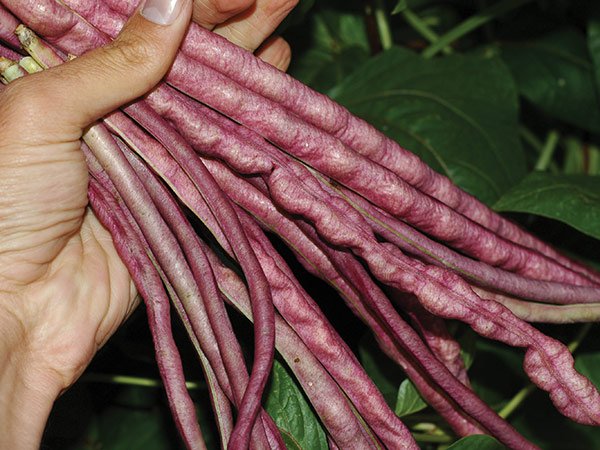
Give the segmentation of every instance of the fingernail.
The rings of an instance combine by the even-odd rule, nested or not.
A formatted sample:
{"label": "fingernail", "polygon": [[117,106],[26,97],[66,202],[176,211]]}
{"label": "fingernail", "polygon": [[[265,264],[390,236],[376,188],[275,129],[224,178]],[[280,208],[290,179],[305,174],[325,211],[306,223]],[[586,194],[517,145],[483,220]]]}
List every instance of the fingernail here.
{"label": "fingernail", "polygon": [[146,0],[146,1],[140,13],[148,20],[160,25],[169,25],[173,23],[181,11],[183,0]]}

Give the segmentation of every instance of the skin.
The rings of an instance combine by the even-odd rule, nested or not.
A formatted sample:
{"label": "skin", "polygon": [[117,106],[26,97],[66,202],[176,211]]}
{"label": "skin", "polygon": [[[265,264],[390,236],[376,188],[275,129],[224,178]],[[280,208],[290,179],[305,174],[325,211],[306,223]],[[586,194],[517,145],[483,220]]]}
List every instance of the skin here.
{"label": "skin", "polygon": [[[261,58],[285,71],[290,61],[290,47],[280,38],[267,39],[298,0],[194,0],[184,0],[183,10],[173,25],[157,26],[137,14],[131,19],[118,40],[108,47],[97,50],[57,68],[19,80],[0,91],[0,258],[0,447],[17,450],[39,448],[43,430],[54,400],[80,376],[95,354],[138,305],[137,293],[113,246],[110,236],[87,207],[88,173],[78,142],[87,127],[100,117],[147,92],[164,76],[176,52],[190,16],[204,27],[212,29],[243,47],[256,52]],[[129,71],[133,63],[139,70]]]}

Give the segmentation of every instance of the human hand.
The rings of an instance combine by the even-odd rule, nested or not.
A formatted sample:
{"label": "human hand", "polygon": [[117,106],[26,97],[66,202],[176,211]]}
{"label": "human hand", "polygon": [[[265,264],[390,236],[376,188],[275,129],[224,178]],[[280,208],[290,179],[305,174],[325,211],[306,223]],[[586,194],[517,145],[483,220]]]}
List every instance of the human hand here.
{"label": "human hand", "polygon": [[[179,0],[179,11],[168,25],[155,24],[138,14],[131,19],[116,42],[54,69],[19,80],[0,90],[0,258],[0,448],[25,449],[38,447],[46,419],[56,397],[77,379],[97,351],[123,322],[137,305],[135,289],[113,246],[110,236],[87,207],[87,170],[79,146],[83,131],[98,118],[146,92],[164,76],[173,59],[190,17],[249,50],[256,50],[297,2],[292,0],[197,0]],[[257,52],[259,56],[282,69],[287,67],[290,57],[289,47],[283,40],[275,38],[266,42]],[[132,57],[138,70],[129,71]],[[139,54],[147,55],[140,68]]]}

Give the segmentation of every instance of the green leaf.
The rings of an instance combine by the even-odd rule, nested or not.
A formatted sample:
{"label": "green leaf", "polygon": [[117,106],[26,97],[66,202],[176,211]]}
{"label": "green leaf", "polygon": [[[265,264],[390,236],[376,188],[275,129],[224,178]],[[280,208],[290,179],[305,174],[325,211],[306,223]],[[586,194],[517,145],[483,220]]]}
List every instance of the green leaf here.
{"label": "green leaf", "polygon": [[587,34],[587,38],[588,50],[592,60],[593,64],[594,80],[595,78],[597,92],[600,93],[600,8],[596,2],[592,9],[590,18],[588,23]]}
{"label": "green leaf", "polygon": [[597,93],[592,62],[591,63],[585,39],[582,33],[571,28],[555,31],[535,40],[503,46],[502,55],[513,73],[521,94],[530,102],[547,114],[588,131],[600,132],[600,104]]}
{"label": "green leaf", "polygon": [[594,176],[553,174],[533,172],[518,185],[505,194],[493,207],[499,211],[510,211],[534,214],[560,221],[596,239],[600,239],[600,177]]}
{"label": "green leaf", "polygon": [[395,7],[394,8],[391,13],[391,15],[395,15],[400,13],[407,9],[408,7],[407,1],[405,0],[399,0]]}
{"label": "green leaf", "polygon": [[575,368],[585,376],[589,378],[596,387],[600,388],[600,352],[596,352],[592,353],[583,353],[578,355],[575,359]]}
{"label": "green leaf", "polygon": [[306,34],[310,36],[309,48],[295,56],[290,67],[290,73],[299,80],[319,91],[326,92],[355,70],[357,66],[368,59],[370,50],[363,18],[357,14],[339,12],[331,10],[326,10],[313,15],[310,24],[303,29],[300,45],[306,45]]}
{"label": "green leaf", "polygon": [[405,49],[393,48],[367,62],[332,92],[335,98],[354,112],[379,128],[406,148],[416,153],[434,169],[450,177],[455,183],[491,204],[505,191],[521,179],[525,172],[524,156],[518,136],[518,99],[516,89],[509,72],[499,58],[489,52],[482,55],[456,55],[427,61]]}
{"label": "green leaf", "polygon": [[288,449],[301,450],[311,450],[328,449],[327,439],[321,425],[293,379],[279,362],[275,360],[273,369],[272,380],[266,398],[265,409],[271,416],[282,433],[283,438]]}
{"label": "green leaf", "polygon": [[454,443],[454,444],[447,448],[447,450],[503,450],[507,448],[498,442],[497,440],[489,436],[485,435],[473,435],[461,439]]}
{"label": "green leaf", "polygon": [[399,417],[403,417],[425,409],[428,405],[422,398],[411,381],[406,378],[400,385],[398,392],[395,408],[395,412]]}

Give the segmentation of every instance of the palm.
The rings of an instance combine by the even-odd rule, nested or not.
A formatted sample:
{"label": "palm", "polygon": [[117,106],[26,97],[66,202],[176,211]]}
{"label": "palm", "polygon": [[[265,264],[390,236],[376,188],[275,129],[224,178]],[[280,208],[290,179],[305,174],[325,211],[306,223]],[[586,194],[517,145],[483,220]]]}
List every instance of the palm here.
{"label": "palm", "polygon": [[[115,330],[134,307],[135,293],[128,274],[115,251],[109,235],[90,211],[86,210],[87,196],[87,170],[76,140],[48,145],[6,146],[2,151],[2,157],[21,155],[26,164],[13,170],[11,189],[14,204],[7,205],[11,213],[2,214],[9,220],[4,222],[19,224],[6,233],[12,265],[2,265],[4,289],[13,293],[13,301],[4,304],[0,312],[7,317],[0,318],[3,324],[11,324],[27,346],[24,350],[37,361],[40,368],[59,374],[65,388],[82,372],[97,350]],[[28,212],[18,208],[20,195],[25,195]],[[20,170],[27,171],[28,177],[17,176]],[[32,191],[36,192],[35,197],[28,194]]]}

